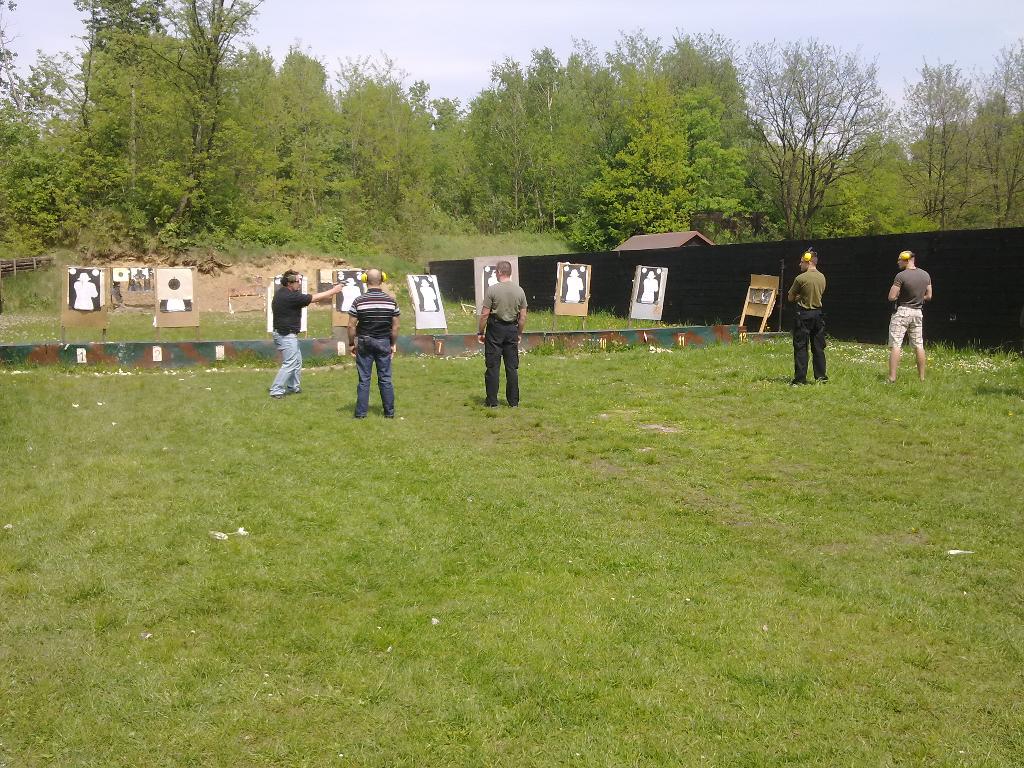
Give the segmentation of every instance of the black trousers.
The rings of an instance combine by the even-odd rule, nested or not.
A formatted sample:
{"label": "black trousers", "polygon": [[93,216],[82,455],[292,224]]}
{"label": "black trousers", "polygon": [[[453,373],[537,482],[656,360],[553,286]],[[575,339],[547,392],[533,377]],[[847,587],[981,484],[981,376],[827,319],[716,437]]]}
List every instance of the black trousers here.
{"label": "black trousers", "polygon": [[808,344],[810,344],[814,379],[822,379],[826,377],[825,338],[825,326],[822,310],[814,310],[798,309],[793,330],[794,364],[794,382],[806,382],[808,362]]}
{"label": "black trousers", "polygon": [[518,346],[518,323],[507,324],[494,320],[489,320],[485,331],[485,375],[486,405],[497,406],[498,402],[499,379],[501,362],[504,361],[506,380],[506,396],[509,406],[518,406],[520,398],[518,376],[519,359]]}

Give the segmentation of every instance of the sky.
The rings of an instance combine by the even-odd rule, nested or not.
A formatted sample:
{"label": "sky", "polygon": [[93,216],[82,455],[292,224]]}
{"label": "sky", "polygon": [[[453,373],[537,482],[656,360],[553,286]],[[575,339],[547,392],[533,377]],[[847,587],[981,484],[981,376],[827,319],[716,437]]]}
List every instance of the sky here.
{"label": "sky", "polygon": [[[601,54],[611,50],[622,33],[640,31],[669,45],[675,33],[718,33],[738,44],[741,50],[753,42],[790,42],[813,37],[877,62],[881,87],[898,103],[906,82],[913,82],[922,63],[957,63],[966,75],[991,69],[997,52],[1024,37],[1024,3],[1020,0],[974,0],[968,3],[945,0],[858,0],[848,3],[825,0],[717,0],[701,3],[665,0],[518,0],[509,3],[484,0],[367,0],[358,3],[339,0],[263,0],[250,42],[271,52],[278,64],[295,44],[323,62],[332,75],[342,60],[387,55],[412,81],[427,81],[431,97],[458,98],[464,105],[489,85],[491,65],[509,57],[525,63],[534,49],[550,47],[564,63],[576,39],[591,42]],[[5,18],[22,71],[35,59],[37,49],[49,54],[74,49],[83,26],[72,0],[16,0],[19,7]]]}

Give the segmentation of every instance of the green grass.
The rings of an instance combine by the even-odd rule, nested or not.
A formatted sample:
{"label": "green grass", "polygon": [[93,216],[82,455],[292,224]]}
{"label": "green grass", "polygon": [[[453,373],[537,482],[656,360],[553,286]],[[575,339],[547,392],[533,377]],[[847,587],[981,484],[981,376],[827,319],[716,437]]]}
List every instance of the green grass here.
{"label": "green grass", "polygon": [[[111,375],[53,370],[0,371],[0,460],[4,481],[0,549],[0,766],[779,766],[1018,766],[1024,750],[1021,468],[1024,463],[1024,365],[1019,358],[933,351],[929,381],[917,383],[907,363],[896,386],[883,386],[885,349],[831,344],[829,385],[789,389],[791,353],[787,343],[673,351],[524,357],[521,409],[482,409],[482,359],[397,358],[398,420],[382,420],[375,391],[369,420],[353,422],[354,371],[351,364],[306,372],[303,395],[273,402],[265,395],[273,370],[192,370]],[[216,541],[208,533],[242,527],[252,534]]]}

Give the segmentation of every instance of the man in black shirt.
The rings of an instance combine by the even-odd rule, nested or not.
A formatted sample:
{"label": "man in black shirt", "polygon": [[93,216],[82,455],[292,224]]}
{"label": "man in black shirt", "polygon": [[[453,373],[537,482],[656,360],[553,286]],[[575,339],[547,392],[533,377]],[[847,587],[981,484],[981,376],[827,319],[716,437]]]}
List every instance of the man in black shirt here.
{"label": "man in black shirt", "polygon": [[293,270],[288,270],[282,275],[280,285],[271,301],[271,309],[273,317],[273,331],[272,335],[275,346],[282,354],[282,365],[270,388],[270,396],[275,399],[281,399],[287,394],[298,394],[301,390],[300,382],[302,365],[302,358],[297,335],[300,331],[302,310],[312,302],[331,298],[343,289],[340,283],[325,291],[313,295],[301,293],[301,276]]}

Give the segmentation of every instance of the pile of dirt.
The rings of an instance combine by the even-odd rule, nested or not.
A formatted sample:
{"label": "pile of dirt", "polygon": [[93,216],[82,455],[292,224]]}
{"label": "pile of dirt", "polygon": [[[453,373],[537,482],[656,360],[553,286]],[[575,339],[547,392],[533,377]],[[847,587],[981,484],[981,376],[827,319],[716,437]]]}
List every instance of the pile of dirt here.
{"label": "pile of dirt", "polygon": [[[231,263],[223,259],[222,255],[211,249],[193,249],[180,253],[147,253],[115,248],[87,253],[80,261],[83,266],[126,267],[195,267],[197,274],[194,289],[197,308],[201,312],[264,311],[266,290],[275,277],[290,269],[305,275],[310,279],[310,291],[315,293],[318,270],[347,268],[353,265],[341,258],[330,259],[323,256],[294,252],[272,254],[261,260]],[[123,292],[125,308],[151,310],[154,299],[152,293],[134,294]]]}

